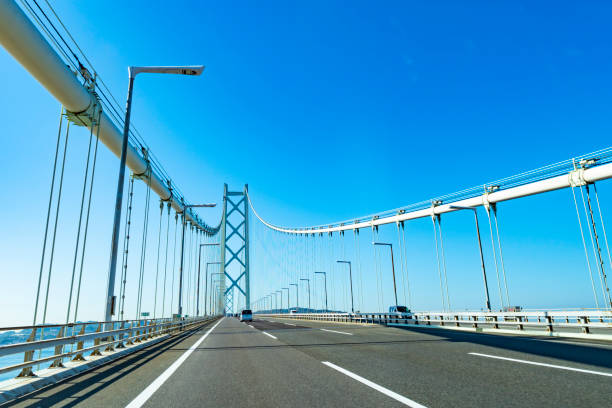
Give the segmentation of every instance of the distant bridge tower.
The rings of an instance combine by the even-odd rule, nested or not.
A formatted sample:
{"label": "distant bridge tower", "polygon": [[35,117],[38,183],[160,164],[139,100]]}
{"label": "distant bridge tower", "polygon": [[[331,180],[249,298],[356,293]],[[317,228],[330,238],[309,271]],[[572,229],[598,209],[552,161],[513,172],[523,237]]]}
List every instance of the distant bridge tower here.
{"label": "distant bridge tower", "polygon": [[223,213],[221,236],[221,258],[222,272],[229,281],[229,287],[225,288],[225,278],[222,284],[223,297],[225,302],[224,309],[228,314],[234,312],[235,296],[242,294],[245,298],[244,304],[246,309],[250,309],[250,285],[249,262],[249,240],[248,217],[248,204],[247,199],[248,185],[245,185],[243,192],[230,192],[226,183],[224,186]]}

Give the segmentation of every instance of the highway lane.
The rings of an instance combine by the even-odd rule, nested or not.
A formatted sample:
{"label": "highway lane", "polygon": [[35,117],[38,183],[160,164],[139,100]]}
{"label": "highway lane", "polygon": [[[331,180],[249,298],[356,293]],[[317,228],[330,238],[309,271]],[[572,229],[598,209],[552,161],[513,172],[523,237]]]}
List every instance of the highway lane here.
{"label": "highway lane", "polygon": [[[321,361],[329,361],[428,406],[506,406],[511,407],[612,406],[612,347],[605,345],[505,336],[500,336],[430,329],[408,329],[266,318],[254,324],[275,335],[278,339]],[[527,362],[534,362],[592,371],[610,376],[567,370],[545,366],[535,366]],[[287,323],[301,325],[303,329],[291,331],[283,329]],[[522,362],[496,359],[492,357],[511,358]],[[275,331],[270,325],[274,325],[280,329]],[[470,354],[477,353],[493,357]],[[351,334],[340,334],[333,331]]]}
{"label": "highway lane", "polygon": [[[139,407],[219,406],[226,407],[286,407],[290,406],[369,407],[403,406],[456,407],[557,407],[566,406],[597,407],[612,406],[612,375],[612,358],[612,347],[569,342],[424,329],[405,329],[279,319],[257,318],[249,326],[233,318],[223,318],[212,331],[210,326],[151,348],[149,353],[139,352],[145,360],[130,357],[19,401],[18,406],[125,406],[139,396],[146,394]],[[586,371],[567,371],[564,367]],[[172,373],[164,376],[174,366]]]}

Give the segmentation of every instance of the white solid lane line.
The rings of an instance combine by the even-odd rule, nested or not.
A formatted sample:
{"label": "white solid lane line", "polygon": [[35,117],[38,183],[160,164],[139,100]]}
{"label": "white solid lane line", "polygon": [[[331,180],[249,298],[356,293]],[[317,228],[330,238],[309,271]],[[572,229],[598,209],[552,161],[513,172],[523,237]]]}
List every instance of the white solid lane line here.
{"label": "white solid lane line", "polygon": [[612,373],[601,372],[597,371],[581,369],[571,367],[549,364],[530,361],[511,358],[491,355],[471,352],[467,354],[478,356],[509,361],[532,365],[541,366],[560,369],[585,373],[606,376],[612,377]]}
{"label": "white solid lane line", "polygon": [[378,391],[410,407],[415,408],[426,408],[425,406],[418,403],[383,387],[364,378],[332,363],[325,361],[323,364],[328,366]]}
{"label": "white solid lane line", "polygon": [[284,323],[285,325],[296,326],[295,324],[289,323]]}
{"label": "white solid lane line", "polygon": [[264,331],[262,331],[262,333],[274,339],[276,339],[278,338]]}
{"label": "white solid lane line", "polygon": [[352,335],[354,334],[340,331],[325,329],[319,329],[323,331],[335,333],[347,335]]}
{"label": "white solid lane line", "polygon": [[161,386],[184,362],[189,356],[208,336],[220,323],[225,318],[222,318],[211,328],[194,344],[184,353],[169,367],[146,388],[133,400],[125,408],[138,408],[142,406]]}

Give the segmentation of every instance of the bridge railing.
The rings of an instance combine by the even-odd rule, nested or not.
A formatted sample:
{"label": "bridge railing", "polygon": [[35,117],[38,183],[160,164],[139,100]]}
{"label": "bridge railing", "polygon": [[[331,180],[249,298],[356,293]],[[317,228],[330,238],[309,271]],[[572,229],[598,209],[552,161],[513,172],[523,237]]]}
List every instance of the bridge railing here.
{"label": "bridge railing", "polygon": [[[70,358],[76,361],[85,361],[85,353],[89,352],[91,356],[101,355],[100,350],[112,351],[143,342],[156,337],[191,329],[210,320],[215,317],[192,317],[184,320],[167,318],[161,319],[149,319],[100,322],[84,322],[64,324],[52,324],[32,326],[0,327],[0,334],[11,331],[18,338],[17,342],[0,346],[0,362],[7,357],[13,357],[23,354],[23,362],[6,365],[0,364],[0,374],[21,370],[18,377],[35,376],[32,367],[51,362],[51,367],[63,367],[63,362]],[[23,342],[23,331],[26,331],[27,341]],[[14,358],[8,358],[14,363]]]}
{"label": "bridge railing", "polygon": [[510,312],[483,312],[479,311],[449,312],[417,312],[408,316],[403,316],[397,313],[310,313],[272,314],[264,315],[270,317],[320,321],[365,324],[378,324],[394,326],[410,326],[431,327],[470,331],[506,334],[508,333],[571,337],[585,337],[595,339],[612,340],[612,311],[606,310],[571,310],[569,311],[532,311]]}

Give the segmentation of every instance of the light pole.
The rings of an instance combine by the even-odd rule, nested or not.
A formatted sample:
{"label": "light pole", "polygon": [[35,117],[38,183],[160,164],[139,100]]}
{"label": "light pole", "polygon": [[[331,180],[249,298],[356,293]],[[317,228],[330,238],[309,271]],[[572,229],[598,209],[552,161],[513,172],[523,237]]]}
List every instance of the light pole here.
{"label": "light pole", "polygon": [[132,101],[133,86],[136,75],[140,73],[162,73],[186,75],[199,75],[204,71],[204,66],[185,66],[177,67],[128,67],[129,81],[123,135],[121,150],[119,172],[115,205],[110,259],[106,302],[105,307],[105,321],[110,321],[114,312],[115,297],[114,293],[115,279],[117,264],[118,242],[120,233],[121,215],[126,162],[127,158],[129,132]]}
{"label": "light pole", "polygon": [[300,281],[307,281],[308,283],[308,305],[309,313],[311,312],[311,308],[310,293],[310,279],[306,278],[300,278]]}
{"label": "light pole", "polygon": [[350,290],[351,288],[351,310],[353,314],[354,312],[354,306],[353,295],[352,276],[352,270],[351,263],[350,261],[338,260],[337,259],[337,263],[343,263],[348,264],[349,268]]}
{"label": "light pole", "polygon": [[287,290],[287,314],[289,311],[290,306],[289,293],[289,288],[287,288],[283,287],[282,290]]}
{"label": "light pole", "polygon": [[276,293],[280,293],[280,309],[282,312],[282,290],[277,290]]}
{"label": "light pole", "polygon": [[394,289],[395,303],[396,307],[398,305],[397,292],[396,283],[396,279],[394,265],[394,261],[392,245],[391,243],[373,242],[371,243],[374,245],[387,246],[390,248],[391,256],[392,267],[393,281]]}
{"label": "light pole", "polygon": [[328,304],[327,291],[326,276],[326,272],[313,272],[316,274],[322,274],[324,277],[325,298],[325,305],[326,313],[328,310]]}
{"label": "light pole", "polygon": [[481,239],[479,228],[478,218],[477,213],[477,209],[472,207],[454,206],[450,206],[451,209],[456,209],[460,210],[462,209],[471,210],[474,212],[476,229],[478,242],[479,246],[479,250],[483,275],[483,279],[484,283],[486,300],[486,306],[488,311],[491,311],[489,292],[487,279],[485,266],[482,248]]}
{"label": "light pole", "polygon": [[186,224],[187,224],[186,220],[185,213],[188,208],[202,207],[206,207],[208,208],[217,206],[214,204],[201,204],[185,205],[183,202],[182,221],[181,244],[180,258],[179,275],[179,282],[178,305],[178,313],[180,318],[182,315],[182,293],[183,277],[184,255],[185,232]]}
{"label": "light pole", "polygon": [[296,288],[296,296],[297,300],[296,304],[297,304],[296,308],[297,310],[295,311],[299,312],[299,291],[298,284],[296,283],[291,283],[288,285],[293,286],[297,287]]}
{"label": "light pole", "polygon": [[207,298],[208,278],[208,266],[210,265],[217,264],[221,264],[221,262],[208,262],[207,261],[205,270],[206,278],[204,299],[205,301],[205,313],[203,314],[207,315],[207,303],[208,305]]}
{"label": "light pole", "polygon": [[213,276],[218,275],[223,275],[223,273],[212,273],[210,276],[211,286],[210,307],[211,313],[213,310],[213,305],[214,307],[212,296],[213,298],[213,293],[214,293],[212,289],[213,287]]}
{"label": "light pole", "polygon": [[[196,315],[199,316],[199,311],[200,289],[200,280],[201,258],[201,250],[203,246],[217,246],[220,244],[218,243],[202,243],[204,244],[200,244],[198,252],[198,267],[197,288],[197,298],[196,305],[197,303],[196,311]],[[206,290],[205,292],[205,299],[206,297]]]}

